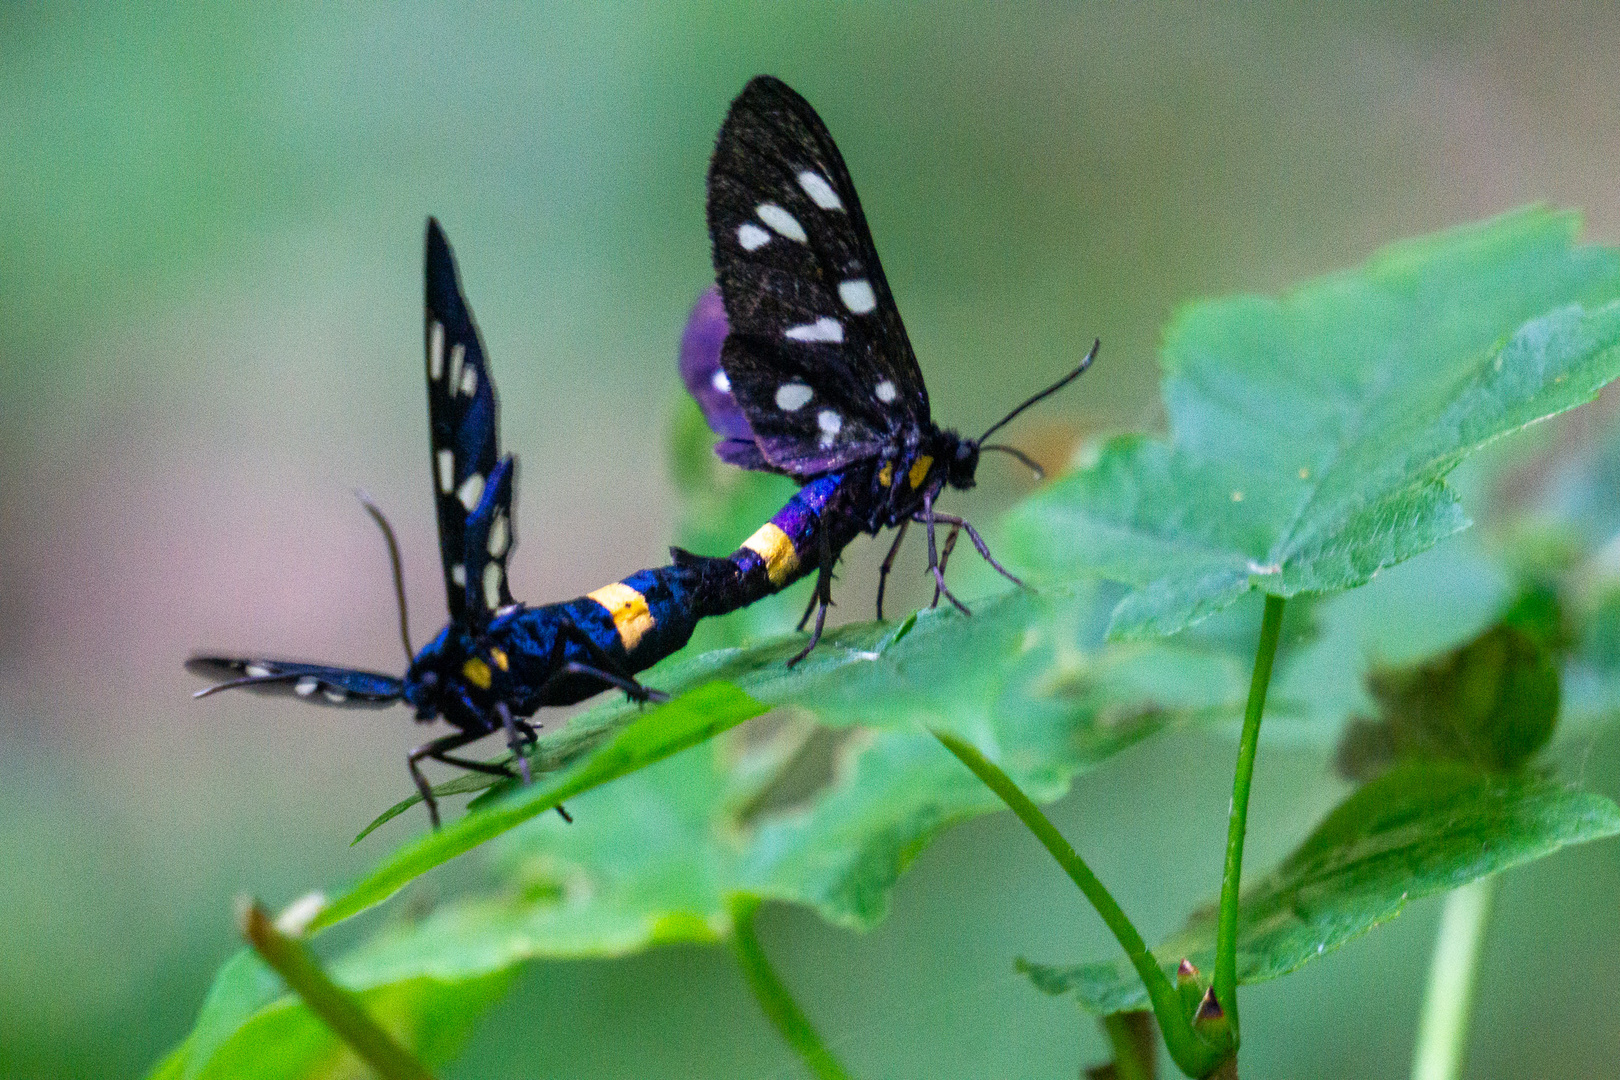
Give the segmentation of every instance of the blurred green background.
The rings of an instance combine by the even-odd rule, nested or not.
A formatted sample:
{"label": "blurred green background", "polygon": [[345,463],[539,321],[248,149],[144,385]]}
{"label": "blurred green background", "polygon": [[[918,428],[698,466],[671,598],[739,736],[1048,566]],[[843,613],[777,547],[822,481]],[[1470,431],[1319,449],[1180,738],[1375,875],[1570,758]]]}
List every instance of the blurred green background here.
{"label": "blurred green background", "polygon": [[[181,659],[203,645],[399,669],[384,552],[349,491],[362,485],[389,509],[403,537],[418,642],[439,624],[420,368],[421,229],[428,212],[447,226],[501,386],[505,444],[524,460],[515,593],[556,600],[662,560],[676,517],[666,462],[677,338],[689,304],[710,278],[702,199],[708,148],[729,100],[756,71],[781,75],[817,105],[847,156],[942,421],[974,431],[1103,337],[1102,359],[1080,388],[1022,424],[1019,442],[1058,457],[1085,431],[1158,426],[1154,345],[1176,303],[1232,290],[1266,290],[1359,260],[1382,242],[1541,200],[1584,209],[1593,239],[1620,241],[1620,24],[1611,5],[1402,5],[909,6],[853,4],[469,8],[5,6],[0,15],[0,1073],[18,1077],[136,1075],[186,1032],[217,963],[234,948],[230,898],[247,890],[274,904],[347,879],[425,823],[410,814],[355,850],[353,832],[407,789],[402,752],[420,738],[403,712],[339,714],[241,697],[192,704]],[[1001,815],[960,827],[921,857],[880,931],[853,937],[791,910],[766,912],[765,943],[839,1053],[864,1077],[1068,1076],[1103,1049],[1091,1023],[1014,975],[1011,959],[1111,956],[1098,923],[1028,837]],[[625,962],[535,965],[449,1076],[799,1076],[722,951],[677,947]],[[1613,1076],[1620,1051],[1620,851],[1597,844],[1511,875],[1486,952],[1473,1076]],[[1228,740],[1195,732],[1146,743],[1081,782],[1054,815],[1152,939],[1215,890],[1225,823]],[[1245,999],[1246,1077],[1404,1075],[1437,906],[1423,905],[1395,925]],[[1250,865],[1262,868],[1343,792],[1320,753],[1276,740],[1261,754]],[[1029,483],[999,460],[952,507],[991,522]],[[1609,733],[1576,746],[1574,768],[1595,789],[1620,791],[1620,739]],[[845,617],[865,617],[879,545],[861,543],[844,574]],[[913,548],[902,604],[924,599]]]}

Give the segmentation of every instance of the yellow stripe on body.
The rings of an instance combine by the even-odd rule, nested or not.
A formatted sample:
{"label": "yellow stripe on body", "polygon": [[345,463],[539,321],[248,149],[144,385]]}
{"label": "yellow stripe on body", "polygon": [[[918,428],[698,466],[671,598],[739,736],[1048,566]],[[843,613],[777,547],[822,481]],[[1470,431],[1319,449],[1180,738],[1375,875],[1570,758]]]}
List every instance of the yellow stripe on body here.
{"label": "yellow stripe on body", "polygon": [[643,636],[655,626],[655,621],[650,611],[645,597],[638,591],[622,582],[615,582],[600,588],[588,594],[588,598],[602,606],[611,616],[624,648],[627,652],[633,651]]}
{"label": "yellow stripe on body", "polygon": [[799,560],[791,540],[783,530],[772,522],[767,522],[742,544],[743,548],[754,551],[763,559],[770,582],[774,585],[780,585],[798,568]]}
{"label": "yellow stripe on body", "polygon": [[934,460],[931,456],[923,455],[916,460],[908,474],[908,481],[912,489],[919,488],[926,478]]}
{"label": "yellow stripe on body", "polygon": [[893,463],[886,463],[878,475],[878,481],[881,486],[886,488],[892,485],[894,468]]}

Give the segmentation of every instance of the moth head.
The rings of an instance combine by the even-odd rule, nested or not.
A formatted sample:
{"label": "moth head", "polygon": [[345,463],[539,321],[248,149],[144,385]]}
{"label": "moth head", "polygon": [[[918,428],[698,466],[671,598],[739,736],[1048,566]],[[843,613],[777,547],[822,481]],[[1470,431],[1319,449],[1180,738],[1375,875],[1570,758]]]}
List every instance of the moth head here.
{"label": "moth head", "polygon": [[964,490],[973,488],[980,455],[980,447],[978,441],[962,438],[952,431],[941,432],[942,440],[940,459],[944,467],[945,482],[952,487]]}

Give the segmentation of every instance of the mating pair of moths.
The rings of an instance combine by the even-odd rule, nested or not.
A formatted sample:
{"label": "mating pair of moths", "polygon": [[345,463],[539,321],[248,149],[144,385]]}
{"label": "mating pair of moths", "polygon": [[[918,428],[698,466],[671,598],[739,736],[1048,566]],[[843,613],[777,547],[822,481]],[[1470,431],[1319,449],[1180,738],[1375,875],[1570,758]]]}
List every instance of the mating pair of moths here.
{"label": "mating pair of moths", "polygon": [[[439,810],[419,762],[428,759],[508,777],[508,766],[458,757],[452,752],[491,733],[504,732],[523,780],[530,779],[522,748],[537,737],[528,719],[541,707],[571,704],[613,687],[642,702],[666,699],[634,676],[685,645],[699,619],[734,611],[816,572],[813,635],[792,664],[815,648],[824,624],[834,564],[858,534],[900,529],[882,567],[876,600],[881,619],[883,584],[909,522],[923,523],[937,592],[967,612],[946,587],[942,571],[959,528],[1003,575],[972,525],[934,509],[943,487],[971,488],[981,450],[1017,451],[983,441],[1015,415],[1084,372],[1097,346],[1072,373],[1017,408],[977,440],[934,425],[925,386],[842,157],[819,117],[805,100],[777,79],[754,78],[733,103],[719,134],[707,181],[707,217],[724,316],[712,310],[712,295],[699,302],[683,348],[682,375],[721,440],[715,451],[730,464],[788,475],[803,486],[775,516],[728,557],[705,557],[674,549],[672,565],[640,572],[571,601],[535,608],[513,602],[505,569],[516,541],[512,508],[517,461],[499,452],[496,393],[447,241],[435,220],[428,221],[425,274],[425,335],[433,482],[450,621],[412,660],[403,678],[339,667],[263,659],[193,658],[191,671],[229,679],[197,695],[240,686],[342,706],[411,705],[422,723],[442,717],[458,730],[411,750],[407,764],[436,827]],[[381,512],[367,504],[389,541],[407,656],[411,655],[396,542]],[[934,534],[940,522],[953,529],[941,553]]]}

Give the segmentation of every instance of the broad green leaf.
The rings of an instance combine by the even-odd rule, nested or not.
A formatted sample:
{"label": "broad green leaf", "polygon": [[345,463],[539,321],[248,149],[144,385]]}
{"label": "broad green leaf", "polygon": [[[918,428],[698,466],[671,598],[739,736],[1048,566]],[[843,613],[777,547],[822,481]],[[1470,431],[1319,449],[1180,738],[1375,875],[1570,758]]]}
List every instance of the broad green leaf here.
{"label": "broad green leaf", "polygon": [[1252,589],[1285,596],[1350,588],[1463,528],[1469,523],[1444,479],[1468,452],[1505,433],[1588,401],[1620,371],[1620,256],[1610,249],[1575,246],[1576,217],[1533,207],[1486,222],[1388,247],[1359,269],[1319,279],[1278,297],[1243,296],[1189,306],[1172,321],[1163,351],[1169,440],[1127,435],[1107,443],[1096,462],[1056,482],[1014,511],[1007,528],[1011,554],[1049,580],[1093,573],[1135,586],[1114,611],[1112,632],[1125,637],[1171,634],[1223,608]]}
{"label": "broad green leaf", "polygon": [[[1237,961],[1240,983],[1256,983],[1284,975],[1400,914],[1409,902],[1551,854],[1564,846],[1620,834],[1620,808],[1608,799],[1531,773],[1493,774],[1462,763],[1416,762],[1399,767],[1360,788],[1328,815],[1305,842],[1275,870],[1246,888],[1241,905]],[[1073,966],[1019,963],[1039,988],[1053,994],[1073,993],[1086,1010],[1104,1014],[1145,1007],[1146,994],[1132,967],[1122,960]],[[1213,906],[1194,915],[1187,927],[1153,951],[1168,972],[1184,957],[1206,972],[1213,966],[1215,911]]]}
{"label": "broad green leaf", "polygon": [[764,706],[725,682],[711,682],[635,718],[600,749],[563,774],[545,782],[521,787],[510,798],[409,843],[346,895],[320,913],[311,929],[330,925],[388,897],[414,877],[579,794],[674,754],[765,711]]}
{"label": "broad green leaf", "polygon": [[[970,618],[945,609],[927,610],[902,622],[855,624],[831,632],[807,659],[792,669],[784,663],[803,645],[797,634],[745,650],[729,649],[664,663],[645,676],[648,684],[681,696],[662,713],[694,701],[656,745],[677,749],[744,719],[742,705],[710,724],[703,686],[720,679],[741,689],[740,698],[773,706],[795,706],[826,725],[898,727],[915,739],[917,723],[949,727],[976,741],[987,738],[994,723],[1056,725],[1053,745],[1025,750],[1023,760],[999,762],[1038,792],[1059,792],[1078,766],[1115,752],[1178,714],[1236,708],[1241,699],[1241,663],[1232,657],[1181,649],[1115,646],[1095,655],[1078,646],[1090,595],[1055,588],[1043,596],[1020,590],[980,603]],[[657,758],[613,750],[619,741],[650,726],[657,714],[636,720],[636,707],[619,701],[597,707],[538,745],[542,757],[558,739],[577,751],[589,744],[580,731],[607,740],[614,764],[603,766],[590,756],[561,779],[525,788],[502,785],[495,801],[432,835],[405,846],[320,916],[315,926],[327,926],[378,902],[420,874],[604,780]],[[485,780],[458,778],[455,790],[470,790]]]}
{"label": "broad green leaf", "polygon": [[[1243,667],[1228,656],[1166,642],[1082,647],[1078,626],[1097,622],[1089,596],[1011,594],[977,605],[973,618],[936,610],[901,623],[843,627],[798,669],[782,670],[800,638],[673,663],[659,684],[673,688],[723,675],[754,700],[790,705],[569,800],[575,823],[533,813],[485,847],[487,883],[417,919],[392,923],[327,965],[340,984],[367,993],[431,983],[448,987],[495,976],[528,959],[619,955],[675,940],[715,941],[729,933],[728,901],[739,894],[803,904],[841,926],[869,926],[883,916],[893,883],[933,836],[956,820],[1000,809],[1000,803],[923,728],[942,723],[969,736],[1042,801],[1059,797],[1075,774],[1171,723],[1236,713],[1245,687]],[[210,1009],[220,1022],[200,1024],[192,1046],[208,1037],[216,1056],[230,1054],[278,1004],[259,991]],[[468,822],[550,802],[532,790],[491,792],[492,805],[469,814]],[[627,710],[615,703],[579,718],[590,730],[607,731]],[[296,1025],[316,1025],[315,1019],[297,1009]],[[221,1039],[217,1030],[235,1023],[237,1034]]]}

